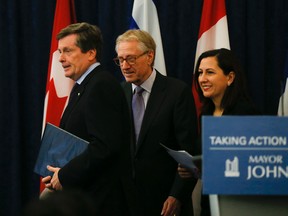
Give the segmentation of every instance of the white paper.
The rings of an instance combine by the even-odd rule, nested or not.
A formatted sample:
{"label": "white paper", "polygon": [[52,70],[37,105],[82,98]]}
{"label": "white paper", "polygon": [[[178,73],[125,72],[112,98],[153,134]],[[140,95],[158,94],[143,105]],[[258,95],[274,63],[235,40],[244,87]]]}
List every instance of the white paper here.
{"label": "white paper", "polygon": [[180,164],[184,167],[194,172],[197,171],[198,171],[198,169],[195,164],[194,161],[199,160],[201,160],[201,156],[193,156],[189,154],[189,153],[184,150],[175,150],[171,149],[160,143],[160,145],[164,147],[167,151],[170,156],[172,157]]}

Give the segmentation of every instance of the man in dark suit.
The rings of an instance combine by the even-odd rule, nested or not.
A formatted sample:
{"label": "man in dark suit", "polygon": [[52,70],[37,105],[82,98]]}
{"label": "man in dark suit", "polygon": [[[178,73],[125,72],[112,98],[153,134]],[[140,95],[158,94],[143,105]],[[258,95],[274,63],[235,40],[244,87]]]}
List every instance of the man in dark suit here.
{"label": "man in dark suit", "polygon": [[130,162],[130,126],[129,113],[126,99],[120,84],[115,78],[102,68],[99,61],[101,55],[102,41],[102,36],[99,28],[93,25],[86,23],[77,23],[69,26],[61,30],[57,36],[60,55],[59,59],[65,72],[65,76],[75,81],[77,88],[72,90],[69,102],[65,110],[61,120],[60,127],[69,132],[85,140],[89,141],[88,149],[79,156],[75,158],[62,168],[48,166],[48,169],[54,173],[53,177],[48,176],[42,179],[47,188],[55,190],[60,190],[79,189],[90,193],[94,199],[94,203],[97,211],[97,215],[118,216],[127,215],[121,180],[132,169],[129,169]]}
{"label": "man in dark suit", "polygon": [[[140,30],[129,30],[117,38],[116,45],[117,58],[114,59],[115,63],[120,66],[122,73],[126,80],[123,86],[128,102],[134,123],[135,134],[131,148],[131,154],[133,158],[133,171],[134,182],[138,193],[137,198],[138,203],[141,209],[138,210],[138,215],[152,216],[161,215],[168,216],[193,215],[191,196],[192,190],[196,183],[195,179],[184,180],[180,178],[177,172],[177,162],[171,157],[168,154],[160,144],[161,143],[175,150],[185,150],[191,153],[197,136],[197,125],[196,112],[191,90],[184,82],[168,77],[162,75],[157,71],[153,67],[156,46],[154,40],[147,32]],[[142,108],[135,109],[133,104],[134,98],[137,94],[139,87],[141,87],[140,94],[141,98],[144,102],[144,107],[145,111],[142,123],[137,122],[143,117],[137,116]],[[142,129],[137,128],[140,123]]]}

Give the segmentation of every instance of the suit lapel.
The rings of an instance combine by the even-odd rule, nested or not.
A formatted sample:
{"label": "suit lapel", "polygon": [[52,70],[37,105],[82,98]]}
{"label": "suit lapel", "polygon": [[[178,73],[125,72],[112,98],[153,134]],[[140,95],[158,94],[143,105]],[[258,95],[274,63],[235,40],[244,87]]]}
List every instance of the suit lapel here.
{"label": "suit lapel", "polygon": [[[133,115],[132,112],[132,85],[131,83],[123,82],[122,85],[127,101],[129,109],[130,118],[130,122],[132,130],[134,131]],[[132,133],[131,134],[131,143],[130,147],[131,157],[134,158],[135,150],[135,145],[136,147],[135,140],[135,136],[134,132]]]}
{"label": "suit lapel", "polygon": [[85,87],[86,85],[94,74],[99,70],[101,66],[97,66],[82,82],[80,86],[78,87],[76,91],[77,97],[72,103],[69,103],[65,109],[63,114],[61,118],[60,125],[61,128],[65,128],[65,125],[68,119],[71,114],[71,113],[79,101],[82,95],[83,93],[84,95]]}
{"label": "suit lapel", "polygon": [[[137,148],[135,149],[136,146],[134,136],[134,132],[132,139],[133,141],[131,145],[131,152],[135,154],[136,154],[139,149],[141,146],[146,135],[150,125],[161,109],[161,104],[162,104],[165,97],[165,92],[166,84],[165,77],[158,72],[157,72],[155,80],[152,89],[151,94],[148,101],[144,116],[138,141]],[[131,123],[133,126],[132,104],[131,106],[132,100],[132,84],[130,83],[125,82],[122,84],[126,97],[131,117]]]}
{"label": "suit lapel", "polygon": [[72,111],[75,107],[84,91],[84,86],[82,86],[82,83],[77,89],[75,93],[76,95],[76,96],[75,100],[74,100],[70,102],[69,103],[65,109],[65,110],[61,119],[60,126],[61,128],[65,128],[65,125],[67,120],[71,114]]}
{"label": "suit lapel", "polygon": [[131,115],[132,111],[132,104],[131,106],[132,100],[132,85],[131,83],[123,82],[122,85],[127,101],[130,113]]}
{"label": "suit lapel", "polygon": [[141,146],[149,128],[152,122],[157,116],[157,115],[161,110],[161,106],[166,95],[165,93],[166,83],[164,76],[157,72],[156,76],[151,92],[147,105],[142,123],[141,130],[139,136],[138,144],[137,146],[136,153]]}

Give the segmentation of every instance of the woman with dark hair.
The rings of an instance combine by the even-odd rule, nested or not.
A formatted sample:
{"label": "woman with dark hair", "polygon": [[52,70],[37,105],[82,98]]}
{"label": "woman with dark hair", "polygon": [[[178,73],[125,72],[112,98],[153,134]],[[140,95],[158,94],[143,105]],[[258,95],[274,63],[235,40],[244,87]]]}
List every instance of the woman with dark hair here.
{"label": "woman with dark hair", "polygon": [[230,50],[222,48],[223,49],[210,50],[202,53],[197,62],[195,70],[195,77],[196,81],[195,83],[198,94],[202,103],[202,108],[201,115],[212,115],[216,116],[229,115],[254,115],[259,114],[252,103],[248,95],[243,71],[241,70],[240,63]]}
{"label": "woman with dark hair", "polygon": [[[227,115],[259,115],[260,113],[255,107],[248,96],[244,74],[241,68],[238,60],[230,50],[222,48],[220,49],[210,50],[201,54],[196,64],[194,82],[197,91],[202,104],[201,111],[201,116],[206,115],[218,116]],[[202,196],[201,209],[202,207],[201,215],[204,216],[210,215],[210,212],[208,196]],[[190,178],[194,175],[184,167],[178,166],[178,173],[183,178]],[[202,145],[200,140],[199,140],[195,154],[201,154]]]}

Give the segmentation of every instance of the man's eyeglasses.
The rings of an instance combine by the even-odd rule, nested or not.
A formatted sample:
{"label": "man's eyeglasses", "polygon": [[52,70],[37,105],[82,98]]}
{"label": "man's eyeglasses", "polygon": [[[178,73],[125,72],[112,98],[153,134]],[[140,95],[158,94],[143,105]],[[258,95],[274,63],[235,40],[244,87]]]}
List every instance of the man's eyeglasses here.
{"label": "man's eyeglasses", "polygon": [[116,65],[121,66],[125,60],[129,65],[133,65],[136,64],[136,59],[137,59],[142,56],[148,53],[148,51],[146,51],[141,54],[137,56],[128,56],[127,58],[117,57],[112,60],[114,61]]}

